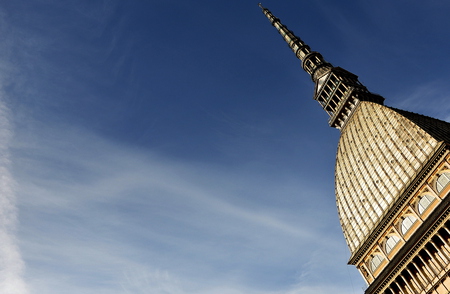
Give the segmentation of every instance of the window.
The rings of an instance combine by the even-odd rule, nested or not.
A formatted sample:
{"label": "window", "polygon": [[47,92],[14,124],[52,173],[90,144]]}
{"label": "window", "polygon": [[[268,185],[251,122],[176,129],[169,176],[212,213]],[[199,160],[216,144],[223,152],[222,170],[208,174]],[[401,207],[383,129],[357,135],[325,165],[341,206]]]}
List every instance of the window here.
{"label": "window", "polygon": [[420,200],[418,204],[418,210],[420,214],[423,214],[425,210],[426,210],[435,199],[433,196],[429,195],[424,195]]}
{"label": "window", "polygon": [[370,268],[373,273],[380,265],[384,259],[384,257],[379,254],[377,254],[373,256],[370,262]]}
{"label": "window", "polygon": [[395,246],[400,240],[401,239],[397,236],[393,235],[394,236],[390,236],[387,240],[385,246],[386,253],[389,254]]}
{"label": "window", "polygon": [[309,60],[307,60],[305,64],[305,69],[311,69],[312,67],[312,62]]}
{"label": "window", "polygon": [[329,75],[325,75],[320,78],[319,79],[317,85],[317,92],[320,91],[321,88]]}
{"label": "window", "polygon": [[401,224],[401,231],[404,236],[409,230],[412,226],[417,220],[414,216],[410,215],[409,215],[405,217]]}
{"label": "window", "polygon": [[436,184],[436,188],[438,193],[442,192],[443,189],[449,184],[450,180],[450,173],[448,172],[444,172],[446,173],[441,174],[437,180]]}

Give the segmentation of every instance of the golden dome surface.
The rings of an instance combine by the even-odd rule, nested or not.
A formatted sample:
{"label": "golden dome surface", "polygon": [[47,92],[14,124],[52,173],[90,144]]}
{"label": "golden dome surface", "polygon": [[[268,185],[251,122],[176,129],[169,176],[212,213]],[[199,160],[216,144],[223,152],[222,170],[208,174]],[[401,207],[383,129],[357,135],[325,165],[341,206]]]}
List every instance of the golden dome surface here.
{"label": "golden dome surface", "polygon": [[379,104],[361,101],[358,105],[342,130],[338,146],[335,175],[335,185],[337,206],[341,224],[345,238],[352,254],[357,250],[387,211],[434,152],[438,141],[413,122],[395,110]]}

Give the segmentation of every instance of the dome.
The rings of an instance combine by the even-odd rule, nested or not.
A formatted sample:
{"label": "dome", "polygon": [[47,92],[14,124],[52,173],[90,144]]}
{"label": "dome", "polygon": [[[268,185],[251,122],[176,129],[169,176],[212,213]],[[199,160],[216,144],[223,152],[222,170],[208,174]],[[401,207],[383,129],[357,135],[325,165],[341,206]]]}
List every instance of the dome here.
{"label": "dome", "polygon": [[408,184],[416,175],[433,153],[438,141],[413,122],[393,109],[371,102],[361,102],[347,123],[341,131],[341,135],[338,146],[335,175],[336,200],[341,224],[345,238],[352,254],[358,249],[380,220],[382,216],[401,194]]}

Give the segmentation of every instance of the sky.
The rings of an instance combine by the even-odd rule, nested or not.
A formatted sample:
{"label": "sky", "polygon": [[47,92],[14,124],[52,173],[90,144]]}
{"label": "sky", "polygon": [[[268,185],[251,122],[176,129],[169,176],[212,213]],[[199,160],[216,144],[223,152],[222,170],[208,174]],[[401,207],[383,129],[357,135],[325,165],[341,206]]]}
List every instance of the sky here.
{"label": "sky", "polygon": [[[354,267],[346,264],[350,255],[341,231],[334,198],[334,164],[339,131],[328,127],[326,114],[312,98],[314,86],[296,58],[263,14],[255,1],[103,0],[18,0],[0,2],[0,292],[10,294],[104,294],[241,294],[283,294],[362,293],[366,285]],[[331,0],[297,1],[266,0],[262,3],[314,50],[321,52],[326,60],[357,74],[370,91],[383,95],[388,105],[450,121],[449,47],[450,3],[446,1]]]}

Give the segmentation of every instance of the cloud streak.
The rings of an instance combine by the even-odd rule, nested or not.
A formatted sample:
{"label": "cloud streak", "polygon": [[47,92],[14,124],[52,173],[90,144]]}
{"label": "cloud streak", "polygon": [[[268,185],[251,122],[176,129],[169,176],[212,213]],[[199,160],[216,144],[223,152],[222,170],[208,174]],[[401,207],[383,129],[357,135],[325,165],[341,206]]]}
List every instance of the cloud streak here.
{"label": "cloud streak", "polygon": [[[308,277],[301,285],[308,284],[321,270],[310,266],[304,252],[318,250],[318,254],[343,245],[340,241],[321,233],[313,226],[305,225],[312,216],[308,213],[285,209],[272,208],[265,203],[260,203],[255,191],[265,198],[275,198],[282,191],[298,196],[298,190],[307,198],[315,194],[304,183],[291,181],[288,176],[285,181],[269,182],[247,170],[225,169],[215,165],[170,160],[150,151],[108,141],[87,131],[68,126],[57,128],[44,127],[36,123],[35,137],[17,138],[14,145],[15,173],[18,181],[22,222],[20,235],[25,258],[28,264],[27,277],[35,293],[53,293],[51,289],[73,287],[72,293],[123,293],[127,288],[140,283],[132,273],[137,272],[153,277],[151,283],[158,291],[152,293],[236,293],[258,281],[276,290],[276,280],[282,278],[291,280],[281,287],[295,284],[297,278],[285,272],[287,268]],[[157,272],[166,272],[180,281],[173,285]],[[162,285],[153,285],[160,277]],[[273,271],[276,277],[266,276]],[[314,213],[319,216],[327,212]]]}
{"label": "cloud streak", "polygon": [[[348,293],[348,277],[336,265],[345,263],[348,252],[338,227],[337,216],[330,221],[333,212],[332,189],[303,179],[292,166],[284,168],[272,154],[281,145],[289,145],[292,150],[305,143],[305,138],[290,135],[281,143],[266,145],[277,131],[270,121],[250,121],[238,117],[227,120],[217,129],[225,134],[216,149],[234,159],[233,164],[206,156],[189,157],[189,152],[175,156],[163,146],[197,146],[208,140],[199,140],[211,120],[186,127],[193,114],[189,111],[176,113],[176,100],[167,99],[168,82],[179,73],[195,76],[194,71],[172,70],[172,65],[154,63],[163,59],[148,51],[143,59],[136,48],[140,44],[145,52],[159,45],[139,43],[150,35],[146,29],[135,31],[130,26],[136,14],[112,1],[103,1],[103,5],[69,6],[44,1],[49,7],[55,17],[48,18],[32,5],[24,6],[5,35],[14,41],[8,49],[13,57],[3,56],[3,60],[14,60],[15,66],[4,69],[11,81],[8,96],[14,111],[15,135],[11,146],[12,164],[11,171],[17,184],[11,203],[18,202],[20,226],[9,235],[15,254],[7,254],[14,259],[12,271],[20,281],[23,272],[31,293],[101,293],[203,294],[235,293],[264,294],[329,293],[331,284],[334,293]],[[149,144],[133,145],[139,136],[128,136],[130,132],[145,133]],[[170,110],[170,117],[148,131],[147,121],[165,117]],[[183,91],[179,96],[191,102],[199,88]],[[155,85],[144,87],[154,75],[163,88],[154,94]],[[155,67],[156,71],[133,72],[139,66],[144,69]],[[20,244],[26,268],[20,258],[17,244]],[[171,107],[166,109],[159,104],[159,98]],[[205,146],[197,152],[207,153],[210,146]],[[254,153],[253,162],[247,158],[247,153]],[[323,276],[334,276],[327,282],[323,282]],[[192,64],[198,65],[198,59],[191,59]],[[137,114],[139,123],[132,124]],[[187,82],[178,80],[178,86]]]}
{"label": "cloud streak", "polygon": [[428,81],[422,83],[401,94],[395,107],[427,115],[441,119],[441,120],[450,121],[450,107],[447,102],[449,98],[450,89],[445,79],[439,79]]}
{"label": "cloud streak", "polygon": [[28,293],[27,286],[23,279],[24,264],[21,256],[16,237],[17,217],[16,198],[14,186],[14,181],[9,170],[10,166],[10,160],[9,147],[12,133],[9,121],[9,112],[2,98],[0,98],[0,241],[0,292],[11,294],[24,294]]}

